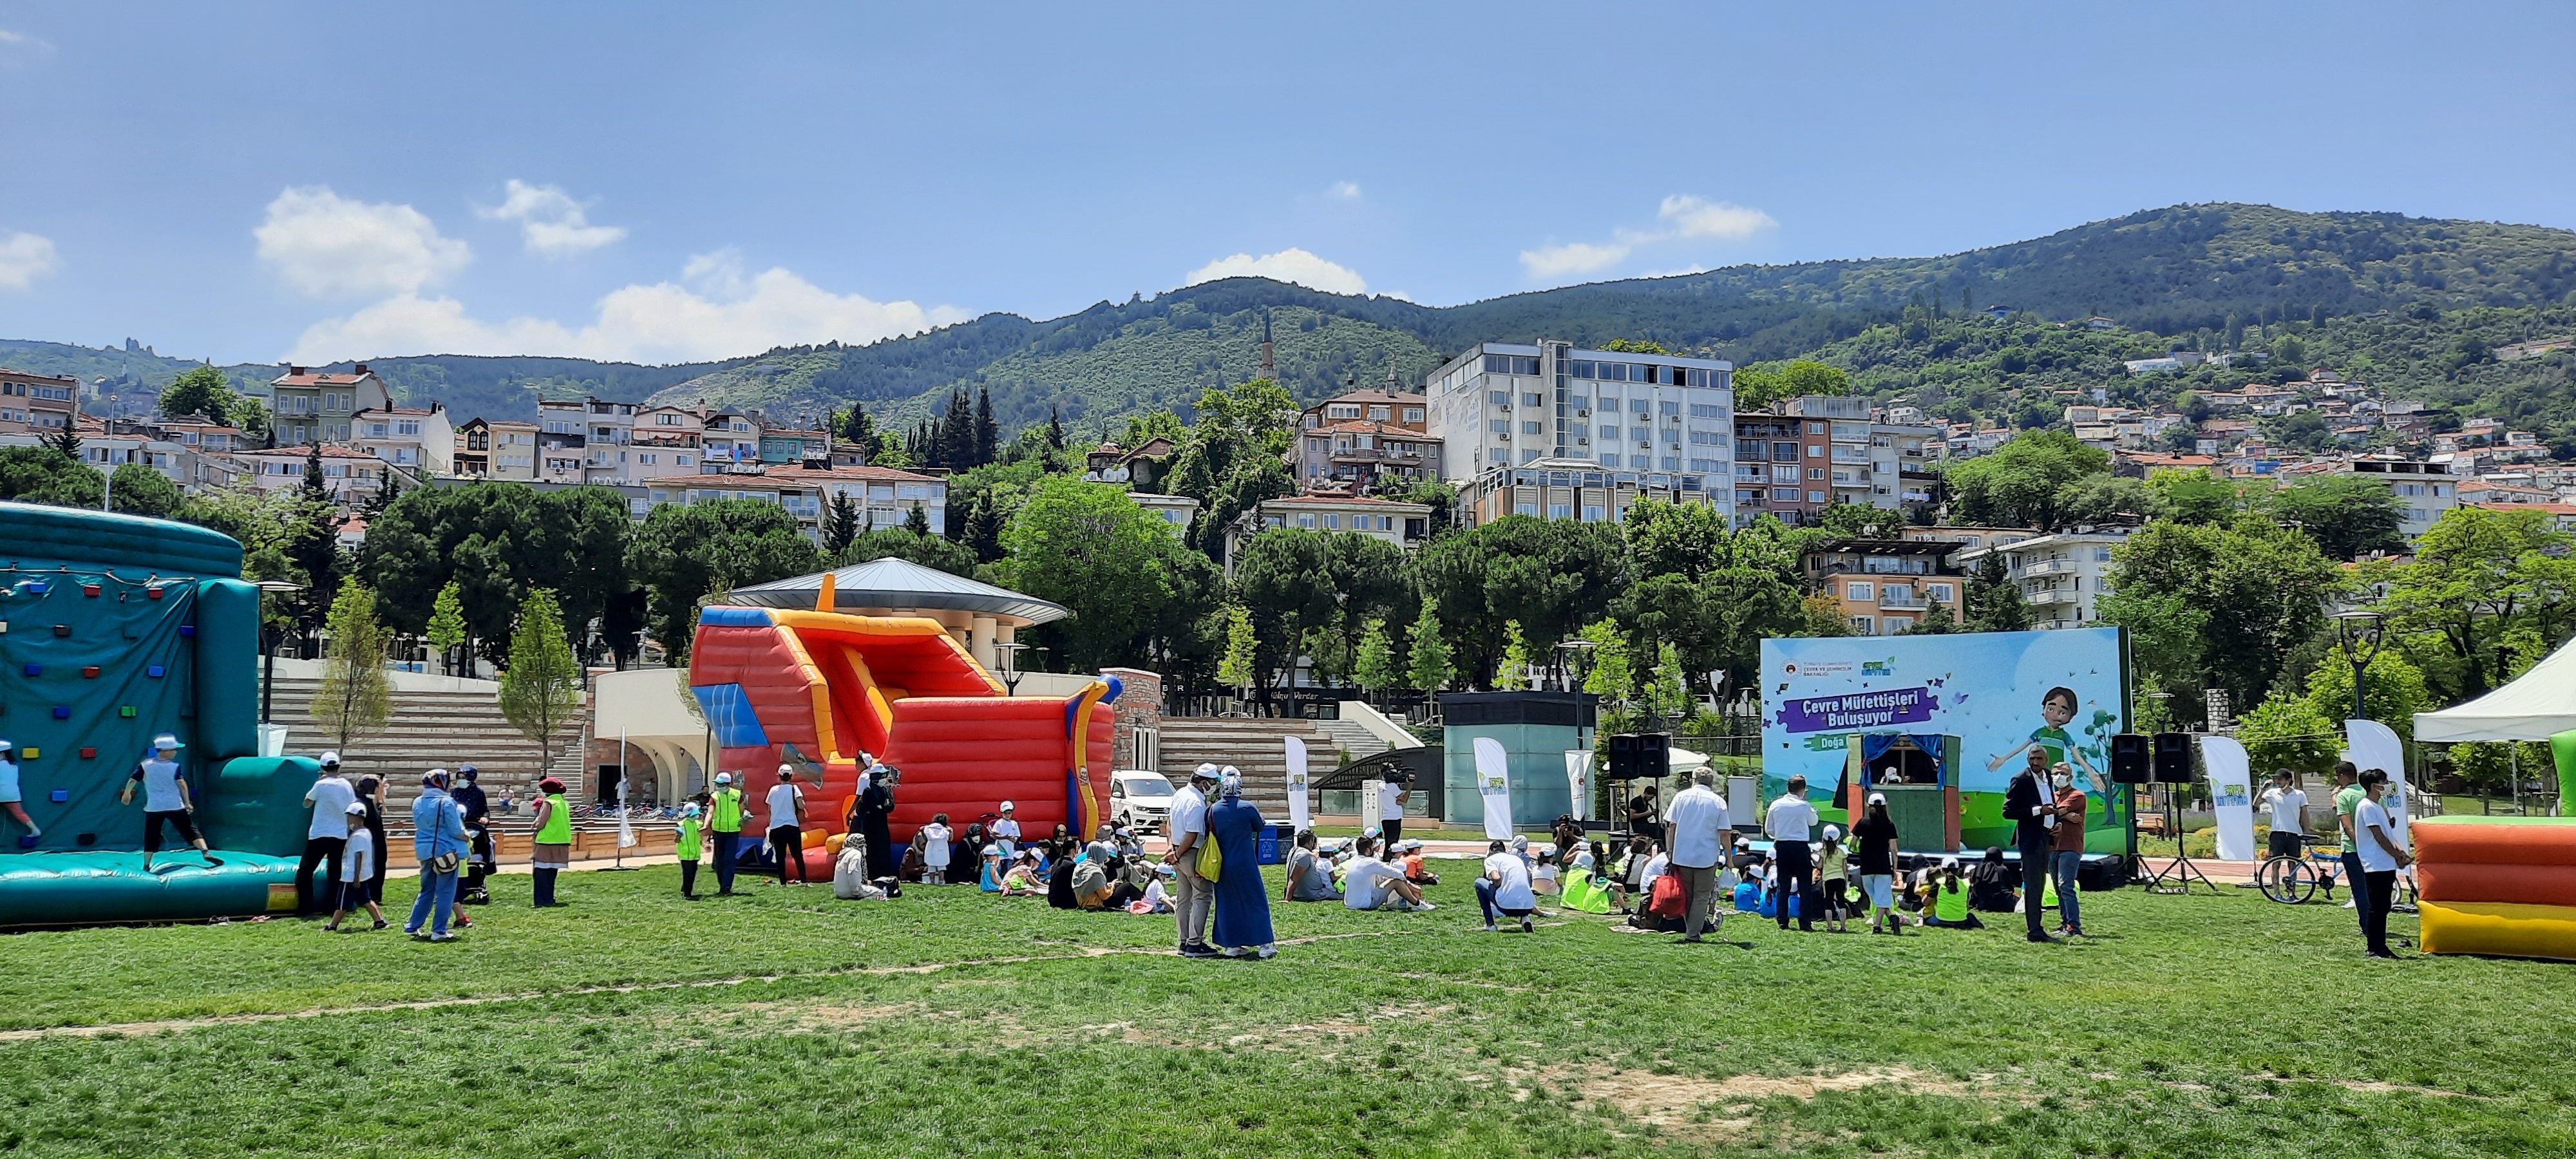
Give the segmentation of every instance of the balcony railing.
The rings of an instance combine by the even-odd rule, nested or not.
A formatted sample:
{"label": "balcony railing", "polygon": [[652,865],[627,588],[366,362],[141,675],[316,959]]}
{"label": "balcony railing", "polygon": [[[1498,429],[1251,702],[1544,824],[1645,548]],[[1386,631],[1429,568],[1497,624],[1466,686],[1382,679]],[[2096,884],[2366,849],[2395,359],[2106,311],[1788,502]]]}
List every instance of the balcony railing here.
{"label": "balcony railing", "polygon": [[2079,570],[2076,560],[2053,560],[2035,561],[2024,566],[2019,574],[2033,577],[2072,574]]}

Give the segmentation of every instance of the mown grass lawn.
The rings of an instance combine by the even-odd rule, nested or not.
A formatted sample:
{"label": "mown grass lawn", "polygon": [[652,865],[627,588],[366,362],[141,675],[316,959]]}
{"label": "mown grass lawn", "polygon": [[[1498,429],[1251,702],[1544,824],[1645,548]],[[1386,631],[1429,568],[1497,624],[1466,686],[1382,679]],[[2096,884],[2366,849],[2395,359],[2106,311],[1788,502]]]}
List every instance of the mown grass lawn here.
{"label": "mown grass lawn", "polygon": [[[1353,914],[1336,906],[1281,906],[1278,960],[1191,962],[1164,955],[1169,919],[1062,913],[955,889],[914,891],[895,904],[834,903],[826,891],[756,887],[748,899],[681,903],[672,869],[568,876],[569,910],[530,911],[525,877],[506,878],[465,943],[430,947],[387,933],[332,937],[303,922],[49,932],[0,937],[0,1149],[30,1154],[933,1155],[1551,1156],[1677,1154],[2241,1156],[2245,1155],[2576,1155],[2576,966],[2467,959],[2364,960],[2350,910],[2275,906],[2252,896],[2085,895],[2096,941],[2034,948],[2004,929],[1887,937],[1786,934],[1739,916],[1726,929],[1754,947],[1684,946],[1573,916],[1532,936],[1481,934],[1461,872],[1430,915]],[[160,1021],[176,1026],[26,1033]]]}

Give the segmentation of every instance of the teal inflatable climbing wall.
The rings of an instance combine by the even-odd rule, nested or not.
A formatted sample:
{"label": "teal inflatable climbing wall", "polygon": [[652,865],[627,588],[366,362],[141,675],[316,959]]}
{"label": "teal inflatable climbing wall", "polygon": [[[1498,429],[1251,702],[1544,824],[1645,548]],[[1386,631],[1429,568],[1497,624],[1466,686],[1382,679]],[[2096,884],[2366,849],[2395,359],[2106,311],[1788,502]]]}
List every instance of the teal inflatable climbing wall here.
{"label": "teal inflatable climbing wall", "polygon": [[[259,641],[257,590],[240,579],[242,548],[229,537],[191,525],[110,513],[0,502],[0,736],[14,742],[23,807],[43,833],[34,838],[0,809],[0,926],[253,915],[292,903],[292,877],[305,829],[302,796],[313,775],[308,762],[255,758]],[[142,861],[142,808],[116,800],[155,733],[179,736],[201,829],[223,864],[215,867],[171,837],[148,869]]]}

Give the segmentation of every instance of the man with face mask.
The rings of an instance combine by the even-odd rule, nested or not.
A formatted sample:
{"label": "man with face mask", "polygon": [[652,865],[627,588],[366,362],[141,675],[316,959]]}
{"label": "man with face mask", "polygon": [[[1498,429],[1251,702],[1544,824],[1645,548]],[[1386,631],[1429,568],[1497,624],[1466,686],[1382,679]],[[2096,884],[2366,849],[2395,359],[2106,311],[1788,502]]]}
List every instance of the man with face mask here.
{"label": "man with face mask", "polygon": [[2051,856],[2053,876],[2060,903],[2061,933],[2068,936],[2082,936],[2077,884],[2085,846],[2087,797],[2076,785],[2071,766],[2063,761],[2052,766],[2052,782],[2055,793],[2054,807],[2056,822]]}

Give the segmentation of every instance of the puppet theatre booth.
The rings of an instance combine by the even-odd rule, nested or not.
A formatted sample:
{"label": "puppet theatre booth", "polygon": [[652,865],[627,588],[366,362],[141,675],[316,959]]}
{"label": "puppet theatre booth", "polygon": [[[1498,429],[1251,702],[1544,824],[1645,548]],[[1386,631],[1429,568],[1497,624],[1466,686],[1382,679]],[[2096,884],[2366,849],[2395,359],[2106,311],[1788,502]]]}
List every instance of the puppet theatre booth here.
{"label": "puppet theatre booth", "polygon": [[[0,759],[0,799],[14,796],[42,835],[35,836],[0,802],[0,927],[254,915],[294,907],[293,876],[307,831],[308,813],[301,800],[316,771],[310,761],[256,757],[260,591],[240,579],[242,548],[229,537],[191,525],[119,514],[0,502],[0,735],[13,745]],[[143,803],[117,800],[157,733],[181,740],[180,763],[195,807],[192,820],[221,864],[213,864],[165,826],[162,849],[145,867]]]}
{"label": "puppet theatre booth", "polygon": [[[841,591],[836,571],[733,591],[729,603],[703,608],[694,640],[689,681],[715,739],[717,770],[734,773],[755,809],[782,762],[796,769],[809,801],[803,851],[808,875],[827,881],[865,753],[901,774],[889,834],[899,845],[943,811],[959,829],[1010,799],[1026,832],[1046,833],[1058,822],[1087,837],[1104,817],[1114,751],[1115,701],[1121,689],[1115,677],[1096,678],[1068,697],[1010,696],[1005,684],[968,650],[981,634],[928,615],[875,615],[833,610],[845,606],[885,608],[889,594],[880,590]],[[1006,604],[1020,612],[1060,619],[1063,608],[975,581],[934,573],[944,591],[902,596]]]}
{"label": "puppet theatre booth", "polygon": [[1961,797],[1957,765],[1959,737],[1937,734],[1871,732],[1846,734],[1843,785],[1832,797],[1842,805],[1843,817],[1833,819],[1845,823],[1862,814],[1869,793],[1884,794],[1890,815],[1899,832],[1898,848],[1904,852],[1955,853],[1962,847]]}

